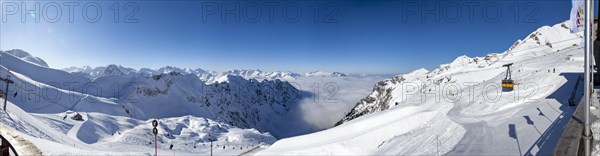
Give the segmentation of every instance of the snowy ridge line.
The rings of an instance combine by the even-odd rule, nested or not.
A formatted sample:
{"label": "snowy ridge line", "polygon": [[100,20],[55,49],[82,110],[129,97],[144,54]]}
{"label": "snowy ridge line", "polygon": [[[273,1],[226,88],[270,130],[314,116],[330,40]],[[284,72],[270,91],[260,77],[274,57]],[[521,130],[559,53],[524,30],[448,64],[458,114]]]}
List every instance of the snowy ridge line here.
{"label": "snowy ridge line", "polygon": [[[33,118],[28,116],[30,112],[22,111],[11,104],[9,109],[19,112],[14,123],[20,126],[22,124],[24,128],[18,129],[49,154],[68,155],[77,153],[82,154],[89,150],[95,150],[107,152],[113,148],[103,148],[115,144],[127,144],[134,148],[133,152],[144,152],[147,145],[143,138],[149,131],[145,130],[142,119],[131,119],[131,114],[117,113],[114,117],[111,112],[122,112],[122,107],[131,107],[123,103],[114,103],[114,99],[102,98],[92,99],[93,95],[57,88],[38,81],[34,81],[30,76],[43,80],[43,75],[25,75],[11,69],[8,75],[12,76],[19,85],[15,87],[11,86],[11,92],[13,88],[19,92],[25,91],[35,89],[29,96],[33,100],[14,101],[19,106],[34,112],[41,113]],[[217,144],[225,144],[228,148],[216,153],[240,154],[242,148],[249,148],[249,145],[267,141],[272,143],[275,139],[268,133],[262,133],[250,128],[244,129],[233,126],[227,125],[223,129],[219,128],[225,121],[207,121],[208,125],[198,121],[199,117],[177,117],[173,115],[166,114],[171,121],[180,120],[191,120],[195,123],[188,125],[180,125],[173,122],[166,125],[167,133],[173,134],[161,138],[167,142],[176,138],[181,139],[191,139],[193,144],[201,143],[207,133],[215,133],[220,136],[219,140],[233,139],[234,140]],[[255,86],[256,81],[247,82],[241,78],[236,78],[231,81],[240,80],[241,85],[253,86],[268,95],[280,86],[290,93],[290,98],[295,93],[291,88],[279,81],[275,82],[268,81]],[[62,116],[63,112],[70,108],[84,113],[84,118],[89,115],[89,119],[83,123],[61,120],[57,116]],[[195,91],[184,87],[189,87],[189,80],[193,80],[192,83],[200,81],[192,77],[183,77],[173,80],[176,84],[181,84],[174,89],[173,98],[178,98],[181,92],[191,92]],[[149,88],[160,87],[171,82],[139,78],[148,83],[145,87]],[[218,92],[231,90],[230,85],[214,84],[211,91]],[[55,91],[64,94],[71,94],[75,97],[70,101],[63,95],[63,100],[55,101],[58,96],[53,96]],[[176,148],[177,152],[196,152],[207,153],[202,151],[191,150],[190,146],[185,148]],[[184,142],[174,141],[175,147],[183,147]],[[100,105],[90,104],[87,100],[99,101]],[[51,146],[66,146],[61,150],[55,149]],[[50,89],[50,96],[45,95],[45,89]],[[214,104],[212,108],[227,109]],[[19,68],[19,66],[2,66],[6,68]],[[34,103],[33,97],[36,101],[42,99],[41,104]],[[231,149],[231,145],[238,143],[236,149]],[[241,124],[232,120],[228,124]],[[159,144],[163,150],[168,147]],[[115,132],[119,132],[119,136],[114,136]],[[52,112],[46,111],[46,108],[50,108]],[[36,120],[42,120],[39,122],[28,122]],[[111,105],[103,108],[101,105]],[[229,109],[232,113],[237,110]],[[207,85],[197,83],[203,87]],[[121,132],[125,136],[120,138]],[[211,117],[210,114],[202,117]],[[13,122],[8,119],[8,124]],[[268,111],[264,117],[268,117]],[[42,127],[38,130],[34,127]]]}
{"label": "snowy ridge line", "polygon": [[[11,50],[7,50],[5,51],[0,50],[0,51],[13,56],[20,59],[37,66],[44,67],[48,68],[48,64],[45,61],[38,57],[35,57],[28,53],[20,49],[15,49]],[[1,53],[0,55],[1,57]]]}
{"label": "snowy ridge line", "polygon": [[[70,107],[59,104],[55,101],[50,100],[46,97],[41,95],[39,95],[35,92],[28,92],[30,96],[32,94],[45,100],[48,102],[58,106],[66,108],[64,109],[66,110],[70,109],[68,108]],[[14,87],[18,87],[21,91],[25,91],[25,92],[29,91],[21,85],[11,85]],[[20,75],[17,75],[13,73],[10,71],[7,72],[11,75],[12,75],[17,78],[26,78],[26,76],[21,77]],[[55,88],[54,86],[44,85],[44,87],[52,87],[60,91],[65,91],[59,88]],[[28,79],[34,82],[36,82],[40,84],[44,84],[39,82],[38,82],[34,80],[27,78]],[[16,81],[20,81],[20,79],[18,80],[12,80],[16,82]],[[5,69],[1,64],[0,67],[2,67]],[[22,81],[21,83],[23,83]]]}
{"label": "snowy ridge line", "polygon": [[[167,136],[161,139],[168,141],[176,138],[191,139],[193,143],[203,142],[207,133],[215,133],[222,136],[218,139],[234,139],[220,144],[227,144],[228,149],[217,153],[227,152],[238,155],[241,150],[242,144],[244,149],[251,147],[246,145],[261,143],[270,144],[276,140],[266,131],[270,130],[269,121],[274,115],[281,116],[303,96],[304,92],[295,89],[286,81],[272,80],[259,82],[255,80],[246,80],[239,76],[228,76],[229,82],[207,85],[192,75],[162,75],[156,78],[152,77],[142,77],[123,75],[105,77],[97,83],[101,85],[110,84],[114,81],[121,82],[134,82],[140,84],[140,89],[123,89],[118,92],[131,93],[138,99],[148,99],[141,102],[159,106],[148,109],[140,108],[144,106],[114,101],[117,98],[95,98],[93,94],[82,94],[78,91],[66,91],[71,89],[60,89],[54,86],[50,86],[44,82],[46,74],[38,75],[28,75],[20,73],[22,66],[12,65],[17,64],[22,60],[3,62],[2,67],[10,69],[9,75],[17,81],[18,87],[10,86],[11,92],[16,91],[20,93],[27,89],[35,91],[10,100],[27,111],[17,116],[26,116],[30,113],[40,113],[35,115],[42,124],[33,123],[35,127],[51,128],[61,134],[55,135],[48,130],[49,135],[38,135],[38,130],[30,130],[32,126],[24,125],[28,122],[19,122],[15,124],[23,124],[25,128],[22,132],[35,138],[30,138],[47,153],[70,153],[74,154],[81,150],[94,149],[107,150],[103,148],[92,147],[99,145],[109,145],[127,143],[137,148],[149,145],[143,139],[145,128],[141,124],[145,113],[160,112],[152,115],[159,119],[178,120],[194,120],[194,126],[169,123],[169,130],[166,130]],[[63,117],[73,109],[80,113],[89,113],[90,119],[81,125],[81,130],[76,130],[78,124],[70,119],[65,121]],[[38,145],[40,141],[60,145],[78,148],[77,151],[55,150],[45,145]],[[161,108],[163,101],[173,101],[184,107],[166,110]],[[54,77],[68,81],[73,74],[66,74]],[[205,122],[196,120],[202,118],[211,118],[210,124],[196,124]],[[175,151],[198,152],[190,149],[181,148]],[[123,138],[113,135],[117,133],[129,133]],[[236,150],[232,150],[230,145],[240,142]],[[176,147],[182,147],[183,142],[175,141]],[[78,137],[69,137],[63,133],[80,135]],[[223,129],[217,127],[222,124],[229,124]],[[87,100],[99,101],[101,105],[95,104]],[[125,114],[124,110],[130,109],[132,113]],[[188,119],[183,115],[195,115]],[[59,94],[63,93],[61,101],[60,95],[56,95],[57,89]],[[29,100],[20,98],[29,95]],[[78,84],[85,84],[89,81],[83,81]],[[93,146],[85,145],[94,142]],[[185,131],[180,131],[183,126]]]}
{"label": "snowy ridge line", "polygon": [[[460,56],[450,63],[440,65],[440,66],[432,71],[427,71],[423,73],[413,73],[420,70],[416,70],[410,73],[398,75],[380,82],[374,86],[372,94],[360,100],[354,108],[341,120],[335,124],[338,125],[366,114],[377,112],[392,106],[387,103],[400,97],[389,97],[394,93],[389,91],[398,90],[395,87],[397,83],[409,82],[413,81],[417,83],[424,83],[428,85],[433,81],[440,81],[445,82],[451,79],[455,81],[454,77],[461,77],[456,74],[489,70],[494,67],[497,69],[503,68],[497,64],[517,61],[514,58],[531,57],[539,57],[549,55],[554,52],[562,51],[574,47],[576,41],[581,38],[579,34],[571,34],[568,28],[568,21],[549,26],[544,26],[534,31],[524,38],[516,41],[512,46],[502,53],[490,53],[482,57],[476,57],[472,58],[464,55]],[[468,71],[466,70],[474,70],[464,65],[472,66],[473,61],[480,69],[475,68],[476,71]],[[523,53],[525,51],[534,51],[536,50],[541,52]],[[525,61],[528,65],[533,62]]]}
{"label": "snowy ridge line", "polygon": [[[558,131],[563,124],[560,122],[571,110],[565,105],[581,67],[583,53],[576,46],[579,40],[578,34],[571,34],[568,29],[569,23],[560,23],[551,27],[543,26],[522,40],[516,41],[513,46],[501,53],[492,53],[482,57],[474,57],[460,56],[450,63],[441,65],[431,72],[419,69],[407,74],[398,75],[380,82],[375,85],[371,94],[356,105],[347,122],[326,130],[301,136],[282,139],[257,154],[270,155],[331,155],[335,154],[346,155],[466,155],[495,155],[502,153],[509,155],[522,155],[526,153],[533,155],[549,155],[555,144],[556,135],[550,133]],[[502,90],[499,85],[507,70],[501,66],[508,63],[513,63],[512,79],[521,84],[513,90]],[[402,82],[426,83],[428,88],[407,88],[411,94],[406,100],[418,103],[400,104],[400,95],[406,93],[406,89],[399,90]],[[430,92],[443,97],[458,95],[457,100],[434,100],[432,95],[427,95],[426,101],[421,100],[422,94],[412,92],[425,91],[432,88]],[[440,91],[445,86],[474,82],[473,89],[457,87],[449,92]],[[491,83],[499,86],[491,89],[483,85]],[[386,125],[388,120],[392,121],[397,120],[398,124]],[[371,126],[375,128],[366,132],[360,130]],[[349,137],[345,139],[346,134],[357,131]],[[533,87],[525,86],[532,83]],[[378,125],[382,122],[385,126]],[[408,114],[410,118],[403,116]]]}
{"label": "snowy ridge line", "polygon": [[[47,97],[40,95],[36,92],[31,92],[33,91],[28,90],[21,85],[13,85],[11,86],[16,87],[20,89],[20,91],[28,92],[26,93],[29,95],[34,95],[37,97],[41,98],[47,102],[55,105],[58,106],[62,107],[66,110],[70,110],[75,107],[76,104],[84,98],[85,98],[85,96],[77,101],[75,103],[72,107],[67,106],[60,104],[57,102],[58,100],[55,101],[51,100]],[[13,73],[10,71],[7,72],[9,73],[15,77],[20,78],[25,78],[27,77],[23,75],[24,76],[17,75]],[[44,88],[45,87],[51,87],[57,90],[58,91],[62,91],[64,92],[65,90],[44,84]],[[33,82],[35,82],[39,84],[43,84],[43,83],[27,78],[28,79]],[[75,94],[79,92],[67,91],[70,92],[72,93],[70,94]],[[18,80],[14,80],[16,84],[16,81],[20,81],[20,79]],[[86,96],[90,96],[91,95],[85,94]],[[32,84],[32,85],[37,86],[39,85]],[[0,67],[3,67],[1,64]]]}
{"label": "snowy ridge line", "polygon": [[[21,84],[26,84],[21,80],[28,80],[38,84],[30,84],[37,87],[39,88],[37,89],[44,89],[40,87],[46,87],[55,89],[60,92],[62,92],[68,94],[79,94],[82,96],[78,100],[73,103],[73,106],[68,106],[62,105],[57,102],[59,100],[53,100],[48,98],[48,97],[41,95],[38,93],[34,91],[28,90],[23,85],[11,85],[14,87],[18,87],[21,91],[26,92],[31,95],[32,94],[36,96],[41,98],[47,102],[65,108],[65,110],[72,110],[83,100],[87,98],[102,99],[102,98],[107,99],[109,99],[104,97],[100,97],[92,95],[79,92],[66,90],[40,82],[34,80],[30,78],[29,77],[18,73],[16,74],[11,71],[6,69],[7,68],[1,65],[0,64],[0,68],[3,69],[7,70],[7,73],[18,79],[13,80],[16,84],[18,80]],[[96,101],[100,102],[101,101],[96,100]],[[121,105],[120,103],[117,104]]]}
{"label": "snowy ridge line", "polygon": [[13,72],[18,73],[29,76],[32,79],[46,84],[55,86],[56,88],[60,88],[66,90],[70,90],[70,88],[63,85],[56,84],[56,82],[73,82],[80,83],[89,81],[89,78],[85,78],[80,76],[77,76],[61,70],[45,67],[39,66],[26,61],[22,59],[9,54],[5,54],[5,51],[0,51],[0,54],[2,54],[2,65],[7,69]]}
{"label": "snowy ridge line", "polygon": [[[506,138],[510,139],[505,130],[505,124],[520,123],[516,121],[525,122],[520,115],[526,116],[529,114],[521,113],[518,115],[514,115],[514,113],[519,113],[520,110],[527,110],[527,107],[533,107],[533,111],[537,107],[541,108],[542,110],[546,109],[550,109],[545,102],[541,102],[543,103],[539,105],[534,104],[520,105],[518,109],[517,108],[503,109],[501,107],[497,109],[492,106],[490,110],[497,110],[504,113],[492,112],[494,111],[486,113],[488,117],[482,118],[472,115],[477,115],[479,113],[471,114],[470,110],[479,110],[477,109],[471,109],[467,108],[473,106],[477,107],[482,105],[469,105],[469,103],[465,103],[464,105],[458,104],[454,110],[446,117],[450,117],[450,119],[454,119],[452,114],[461,115],[457,117],[466,118],[468,119],[463,122],[458,122],[466,125],[465,128],[469,130],[470,134],[472,129],[475,132],[481,132],[474,127],[468,126],[474,122],[477,123],[477,121],[484,120],[482,123],[490,122],[490,129],[486,129],[482,132],[484,136],[489,133],[498,134],[498,139],[493,138],[491,139],[497,139],[489,142],[493,142],[498,140],[501,141]],[[329,151],[321,144],[311,144],[308,146],[301,146],[294,142],[286,142],[283,140],[279,143],[284,145],[273,144],[273,149],[268,150],[269,153],[264,153],[267,155],[273,155],[273,153],[284,153],[290,150],[308,153],[315,152]],[[358,119],[353,122],[349,122],[348,125],[354,125],[358,122],[363,121],[382,122],[379,120],[373,117],[378,116],[382,116],[385,114],[404,114],[399,111],[402,110],[406,110],[411,108],[413,106],[401,106],[401,108],[392,108],[388,111],[374,113],[370,115],[362,117]],[[538,119],[534,118],[538,116],[532,116],[531,120],[535,121],[536,124],[530,124],[531,127],[523,126],[518,128],[522,128],[516,131],[518,132],[535,132],[538,127],[543,131],[546,127],[539,124],[546,124],[546,122],[537,120]],[[456,152],[467,151],[462,155],[470,153],[477,155],[486,155],[484,154],[476,154],[479,148],[484,148],[477,145],[471,146],[468,144],[465,145],[466,149],[462,146],[456,149],[455,153]],[[503,72],[496,73],[495,67],[490,67],[485,70],[479,72],[475,72],[472,74],[479,74],[482,72],[487,72],[494,75],[494,77],[489,79],[488,82],[492,81],[497,83],[498,79],[501,79]],[[532,145],[539,140],[536,132],[535,135],[529,135],[532,137],[520,136],[521,143],[529,148],[531,144]],[[572,49],[566,54],[562,52],[558,53],[554,53],[548,56],[538,59],[532,60],[534,62],[540,62],[540,59],[552,58],[562,60],[568,54],[576,52],[578,50]],[[353,139],[345,139],[343,140],[336,141],[332,143],[324,141],[322,142],[329,144],[333,144],[333,147],[353,145],[351,141]],[[464,135],[450,131],[437,134],[442,136],[447,135],[452,136],[459,139]],[[465,137],[464,143],[462,140],[461,145],[471,142],[479,142],[486,143],[485,140],[481,141],[476,139],[470,140],[468,139],[472,139],[472,134]],[[527,80],[532,79],[537,79],[543,77],[548,77],[545,71],[541,72],[538,72],[530,78],[527,78]],[[408,144],[418,144],[416,145],[406,145],[406,147],[416,146],[420,143],[427,142],[431,142],[436,138],[429,138],[429,140],[419,140]],[[555,75],[559,74],[552,74],[551,79],[547,79],[544,84],[555,84],[553,83],[545,83],[548,82],[556,82],[556,78],[563,78]],[[325,131],[335,131],[338,129],[353,130],[355,129],[344,127],[345,123],[337,127]],[[548,91],[552,92],[553,90],[557,89],[557,85],[554,86],[550,85],[545,87]],[[502,101],[495,104],[488,104],[491,105],[501,106],[508,103],[507,101]],[[509,147],[516,147],[514,146],[508,146],[512,144],[506,144],[504,145],[495,145],[508,149],[512,149]],[[447,127],[439,127],[435,126],[430,129],[433,130],[443,130]],[[523,72],[519,75],[527,75],[530,71],[536,69],[526,69],[528,70]],[[397,139],[393,139],[388,142],[399,142],[404,138],[399,138]],[[455,144],[453,143],[447,144],[445,148],[453,148]],[[439,112],[441,114],[449,113],[445,110],[435,111],[434,108],[433,112]],[[427,125],[431,125],[431,122],[435,123],[436,121],[433,120],[429,121],[425,121],[424,124]],[[340,152],[347,151],[352,152],[352,149],[341,149],[336,152]],[[485,150],[479,150],[480,151],[493,153],[499,151]],[[550,116],[550,112],[545,112],[548,117],[554,119],[554,115]],[[465,107],[465,111],[456,111],[461,107]],[[426,147],[422,147],[418,148],[423,151],[427,151]],[[464,77],[472,77],[471,74],[461,76]],[[474,148],[473,151],[468,150],[470,146]],[[399,144],[393,144],[388,145],[392,147]],[[494,126],[496,124],[501,125],[497,128]],[[336,136],[340,136],[339,131],[338,134],[332,134]],[[311,140],[315,138],[303,137]],[[509,118],[514,117],[514,119],[504,119],[507,117]],[[416,151],[409,151],[407,153],[418,152]],[[552,105],[556,105],[557,103],[553,101]],[[403,134],[396,131],[397,135]],[[539,96],[538,96],[534,98],[544,98]],[[336,137],[330,136],[332,140]],[[542,120],[545,120],[543,116],[541,116]],[[510,150],[506,150],[509,152],[515,152]],[[501,129],[499,130],[494,130],[494,128]],[[296,148],[288,148],[290,147],[298,147]],[[525,61],[530,60],[528,59],[524,59]],[[317,135],[315,134],[311,134],[312,136]],[[551,127],[553,125],[547,124]],[[373,144],[366,144],[369,145],[375,145]],[[561,56],[559,57],[553,57],[555,56]],[[488,72],[491,69],[492,72]],[[508,99],[512,99],[509,96]],[[501,121],[499,122],[493,122],[495,121]],[[528,125],[526,122],[524,125]],[[361,126],[367,126],[366,124]],[[302,138],[303,136],[297,137]],[[434,146],[428,146],[431,147],[436,147]],[[442,122],[445,124],[447,122]],[[394,153],[392,151],[390,154]],[[461,155],[459,152],[458,155]],[[533,115],[537,115],[537,113]],[[486,139],[485,137],[482,139]],[[533,151],[530,153],[534,153]],[[428,131],[425,132],[429,133]]]}
{"label": "snowy ridge line", "polygon": [[72,110],[84,99],[89,97],[91,95],[86,95],[76,101],[74,102],[70,108],[68,108],[68,110]]}
{"label": "snowy ridge line", "polygon": [[[516,51],[508,50],[505,52],[520,52],[524,51],[531,50],[542,47],[544,47],[549,46],[544,44],[545,45],[541,45],[532,47],[528,47],[524,49],[518,50]],[[552,44],[556,43],[560,43],[569,41],[578,39],[582,39],[579,37],[575,37],[577,38],[572,38],[558,41],[554,42],[547,42]],[[570,47],[565,47],[567,48],[563,48],[563,50],[568,48]]]}
{"label": "snowy ridge line", "polygon": [[139,69],[135,69],[121,66],[122,65],[108,64],[110,65],[91,68],[90,66],[76,67],[71,67],[60,69],[63,71],[79,76],[87,78],[94,79],[106,76],[117,75],[121,75],[137,77],[151,77],[169,74],[193,75],[207,84],[209,84],[227,81],[226,77],[230,75],[242,77],[247,80],[254,79],[259,81],[264,80],[272,80],[276,79],[287,80],[294,80],[301,77],[363,77],[368,75],[366,74],[349,74],[338,72],[326,72],[322,71],[306,72],[278,71],[268,72],[270,71],[264,71],[257,69],[251,69],[231,70],[220,72],[200,69],[182,68],[167,66],[156,69],[143,68]]}

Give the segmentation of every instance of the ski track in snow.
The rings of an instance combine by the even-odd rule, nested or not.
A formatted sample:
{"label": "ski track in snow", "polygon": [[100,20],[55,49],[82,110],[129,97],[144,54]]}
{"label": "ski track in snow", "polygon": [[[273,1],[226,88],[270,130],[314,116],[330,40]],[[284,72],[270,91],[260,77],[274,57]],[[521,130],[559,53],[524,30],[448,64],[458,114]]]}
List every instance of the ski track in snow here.
{"label": "ski track in snow", "polygon": [[[508,52],[492,55],[490,60],[478,57],[479,63],[472,58],[461,56],[453,62],[431,72],[415,72],[399,76],[389,81],[383,81],[371,96],[376,99],[358,104],[355,109],[369,110],[383,108],[374,106],[387,105],[389,108],[364,115],[346,122],[336,127],[319,132],[280,140],[268,148],[256,154],[261,155],[336,154],[367,155],[373,154],[390,155],[438,155],[442,154],[455,155],[487,155],[500,153],[510,155],[550,155],[575,107],[568,107],[568,99],[582,69],[582,50],[572,45],[579,42],[561,23],[551,27],[542,27],[523,40],[519,40]],[[403,96],[403,83],[411,81],[418,84],[423,83],[427,86],[416,90],[420,92],[436,86],[433,82],[440,82],[440,88],[451,84],[476,83],[474,99],[462,98],[457,101],[436,101],[431,95],[427,95],[427,101],[422,101],[420,96]],[[497,92],[483,92],[486,84],[497,84],[504,78],[506,69],[501,65],[513,62],[512,77],[517,84],[514,91],[500,91],[501,95],[498,100],[488,101]],[[469,96],[470,90],[463,88],[456,94]],[[391,99],[382,103],[368,103],[382,99]],[[543,45],[546,41],[553,45]],[[421,101],[411,104],[410,101]],[[577,95],[577,100],[582,96]],[[366,106],[357,107],[361,104]]]}
{"label": "ski track in snow", "polygon": [[[66,78],[70,81],[85,84],[96,82],[106,84],[110,80],[134,81],[126,76],[132,70],[113,65],[102,69],[104,73],[98,73],[98,69],[73,69],[86,71],[80,76],[47,67],[41,59],[19,52],[23,57],[3,56],[2,68],[14,69],[12,73],[16,82],[26,85],[18,88],[25,90],[31,85],[41,90],[48,89],[62,93],[71,93],[77,100],[59,99],[55,101],[34,93],[30,97],[43,98],[43,102],[36,103],[28,97],[8,102],[8,113],[0,115],[0,122],[8,127],[17,140],[26,138],[30,143],[20,143],[37,146],[32,153],[41,153],[47,155],[85,155],[91,153],[101,155],[150,155],[154,152],[150,122],[153,116],[161,116],[158,140],[159,155],[172,154],[186,155],[209,154],[208,140],[216,138],[214,154],[221,155],[255,154],[260,155],[305,155],[309,154],[330,155],[485,155],[501,153],[511,155],[549,155],[574,109],[565,105],[582,67],[582,50],[571,45],[579,42],[574,34],[568,34],[564,25],[558,24],[551,27],[542,27],[522,40],[517,41],[507,52],[474,58],[461,56],[451,63],[442,65],[432,72],[422,69],[378,83],[366,100],[361,100],[355,109],[363,109],[359,117],[349,120],[338,126],[309,134],[277,140],[270,134],[256,130],[265,126],[242,129],[225,122],[225,116],[217,116],[223,112],[206,111],[214,107],[215,103],[224,101],[213,101],[212,107],[198,105],[180,105],[186,101],[179,99],[169,99],[169,109],[162,103],[151,103],[155,100],[165,100],[166,92],[174,90],[182,96],[199,90],[189,83],[203,83],[187,79],[204,79],[213,83],[227,81],[248,83],[251,87],[259,83],[200,70],[182,72],[214,75],[210,77],[192,76],[178,78],[183,84],[172,84],[171,79],[165,80],[159,78],[173,76],[165,73],[179,69],[169,68],[149,72],[161,72],[158,78],[138,79],[144,88],[138,88],[135,98],[153,96],[140,103],[147,105],[136,105],[132,102],[115,102],[115,100],[128,100],[129,95],[101,95],[72,92],[67,87],[50,83]],[[426,101],[414,103],[409,102],[423,100],[419,95],[403,96],[408,92],[401,86],[410,81],[426,84],[417,90],[424,93],[429,89],[448,86],[453,83],[475,82],[475,91],[486,91],[485,84],[497,84],[504,78],[505,68],[501,65],[514,62],[512,78],[517,82],[518,96],[516,91],[499,92],[504,96],[495,101],[485,101],[496,92],[486,92],[471,99],[465,98],[455,101],[437,100],[426,94]],[[310,84],[308,80],[294,78],[303,74],[287,72],[264,72],[256,70],[228,71],[246,77],[263,77],[289,79],[296,82]],[[211,84],[215,89],[210,96],[219,96],[232,88]],[[277,115],[288,108],[278,105],[260,108],[273,110]],[[469,89],[462,88],[452,93],[442,93],[442,96],[469,94]],[[316,76],[334,76],[342,73],[312,72],[303,75]],[[81,112],[84,121],[76,121],[68,117]],[[330,122],[322,123],[312,117],[311,122],[326,128]],[[262,89],[272,87],[280,82],[268,82]],[[263,120],[280,117],[269,114],[262,116]],[[338,116],[336,112],[327,110],[318,112]],[[189,95],[187,101],[202,101]],[[204,116],[193,116],[191,110],[203,112],[195,114]],[[550,72],[550,68],[557,69],[557,73]],[[225,98],[238,98],[236,94]],[[148,74],[141,71],[132,74]],[[322,108],[346,108],[342,106]],[[106,73],[107,77],[96,77]],[[122,90],[133,91],[133,87]],[[47,82],[43,76],[50,77]],[[341,99],[345,105],[349,102]]]}

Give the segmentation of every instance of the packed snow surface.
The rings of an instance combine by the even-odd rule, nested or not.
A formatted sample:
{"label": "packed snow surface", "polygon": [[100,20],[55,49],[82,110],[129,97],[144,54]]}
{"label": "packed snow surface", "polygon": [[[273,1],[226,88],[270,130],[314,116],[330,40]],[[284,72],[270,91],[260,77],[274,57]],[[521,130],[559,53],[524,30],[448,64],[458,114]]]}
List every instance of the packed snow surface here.
{"label": "packed snow surface", "polygon": [[[377,77],[366,77],[333,72],[266,72],[258,70],[234,70],[223,72],[171,67],[138,70],[115,65],[94,68],[87,66],[80,68],[76,67],[60,70],[49,68],[44,61],[21,50],[1,51],[0,77],[10,76],[15,82],[8,91],[9,97],[6,113],[0,113],[0,130],[26,155],[154,155],[154,143],[151,122],[154,118],[159,121],[157,141],[159,155],[206,155],[212,152],[218,155],[254,154],[259,155],[435,155],[484,155],[495,154],[518,155],[550,155],[575,108],[567,105],[572,94],[577,104],[580,98],[581,85],[575,88],[583,69],[583,50],[578,47],[582,34],[569,34],[569,21],[552,26],[544,26],[517,42],[505,52],[478,57],[459,56],[453,61],[432,70],[422,69],[383,80]],[[512,78],[517,83],[514,90],[501,89],[499,83],[505,78],[506,68],[501,65],[512,63]]]}
{"label": "packed snow surface", "polygon": [[[581,97],[582,84],[575,89],[576,82],[581,79],[583,67],[583,49],[577,48],[582,34],[570,34],[567,21],[550,27],[544,26],[522,40],[517,41],[508,51],[479,57],[460,56],[450,63],[441,65],[432,71],[421,69],[382,81],[375,85],[371,94],[359,101],[353,109],[333,128],[310,134],[278,140],[268,148],[257,153],[259,155],[331,155],[439,155],[443,154],[456,155],[551,155],[558,140],[575,107],[567,106],[574,89],[578,92],[574,95],[576,104]],[[512,78],[516,84],[514,90],[500,88],[500,81],[505,78],[506,68],[501,66],[512,63]]]}
{"label": "packed snow surface", "polygon": [[[70,72],[50,68],[42,64],[43,60],[33,57],[28,53],[21,50],[0,51],[1,56],[0,75],[5,78],[8,74],[15,83],[9,86],[9,103],[8,112],[0,122],[11,129],[23,139],[31,141],[30,145],[37,148],[33,152],[56,155],[79,155],[91,152],[101,154],[115,155],[126,154],[136,155],[153,153],[154,143],[150,121],[155,118],[160,122],[157,137],[159,153],[209,154],[211,139],[217,154],[235,155],[243,153],[250,154],[265,148],[279,137],[289,137],[329,128],[345,114],[339,108],[347,110],[358,100],[370,92],[369,87],[383,77],[352,76],[335,72],[331,73],[325,72],[300,73],[288,72],[265,72],[258,70],[234,70],[222,73],[207,71],[165,67],[158,70],[143,69],[135,70],[115,65],[111,65],[94,69],[90,67],[72,68]],[[313,89],[324,90],[319,93],[311,95]],[[322,121],[320,117],[328,118]]]}

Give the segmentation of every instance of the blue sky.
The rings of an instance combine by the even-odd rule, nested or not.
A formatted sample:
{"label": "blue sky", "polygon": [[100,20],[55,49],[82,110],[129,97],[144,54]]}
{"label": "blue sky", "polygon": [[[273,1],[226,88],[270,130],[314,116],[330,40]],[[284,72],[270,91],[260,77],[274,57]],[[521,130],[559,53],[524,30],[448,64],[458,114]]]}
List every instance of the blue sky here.
{"label": "blue sky", "polygon": [[[259,69],[267,71],[296,71],[305,72],[318,70],[376,74],[397,74],[423,67],[431,70],[440,64],[449,62],[459,55],[482,56],[491,52],[502,52],[518,39],[523,38],[541,26],[559,23],[569,19],[570,0],[534,1],[396,1],[392,0],[374,1],[225,1],[202,1],[181,0],[171,1],[84,1],[64,4],[69,1],[28,1],[25,5],[30,11],[25,11],[21,8],[14,12],[13,6],[22,7],[22,2],[2,1],[0,31],[0,50],[23,49],[47,61],[50,66],[56,68],[87,65],[96,66],[115,64],[136,68],[146,67],[157,68],[167,65],[190,68],[199,68],[221,71],[233,69]],[[103,14],[96,19],[96,3]],[[72,6],[73,14],[71,23],[68,6]],[[36,2],[40,5],[40,10],[32,11]],[[119,5],[119,14],[115,16],[115,4]],[[25,18],[26,22],[21,22],[21,14]],[[41,22],[36,22],[34,17],[39,18]],[[297,8],[302,11],[298,17]],[[56,10],[61,10],[58,17]],[[237,15],[241,20],[235,21]]]}

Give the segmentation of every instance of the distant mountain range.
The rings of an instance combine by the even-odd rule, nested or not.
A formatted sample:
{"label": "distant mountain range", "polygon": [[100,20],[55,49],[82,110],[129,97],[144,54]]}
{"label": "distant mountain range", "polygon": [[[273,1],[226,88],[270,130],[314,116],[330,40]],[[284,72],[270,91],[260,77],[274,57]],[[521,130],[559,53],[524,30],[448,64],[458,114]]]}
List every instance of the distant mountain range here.
{"label": "distant mountain range", "polygon": [[175,72],[184,75],[190,74],[196,76],[207,83],[224,82],[228,75],[239,76],[246,79],[269,80],[277,79],[288,80],[294,79],[300,77],[351,77],[349,76],[361,77],[368,76],[365,74],[357,74],[353,75],[339,72],[332,72],[318,71],[302,73],[302,72],[281,71],[269,72],[256,69],[228,70],[230,71],[221,72],[206,70],[199,68],[198,69],[182,68],[168,66],[157,69],[142,68],[138,70],[118,65],[111,64],[106,66],[96,67],[85,66],[81,67],[73,67],[63,68],[64,71],[88,78],[96,78],[104,76],[115,75],[145,76],[149,76]]}
{"label": "distant mountain range", "polygon": [[[302,76],[346,76],[346,74],[319,72],[301,74],[289,72],[265,72],[258,70],[236,70],[220,73],[198,69],[194,70],[171,67],[165,67],[155,70],[145,68],[138,70],[115,65],[92,68],[88,66],[80,68],[69,68],[65,71],[51,68],[41,59],[33,56],[22,50],[0,51],[1,61],[1,67],[10,70],[11,79],[17,84],[13,90],[20,90],[19,96],[8,100],[30,113],[58,113],[70,111],[81,112],[96,112],[114,116],[122,116],[142,120],[147,120],[155,118],[174,118],[189,115],[206,118],[241,128],[253,128],[263,132],[270,132],[275,135],[279,133],[272,131],[274,122],[284,116],[304,98],[309,98],[312,94],[297,89],[288,82],[280,80]],[[0,75],[6,76],[6,70],[2,69]],[[94,133],[114,133],[113,131],[93,132]],[[110,125],[116,123],[101,123]],[[92,140],[88,142],[97,142]]]}

